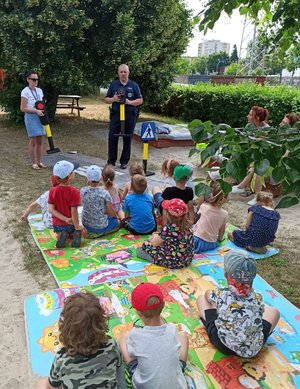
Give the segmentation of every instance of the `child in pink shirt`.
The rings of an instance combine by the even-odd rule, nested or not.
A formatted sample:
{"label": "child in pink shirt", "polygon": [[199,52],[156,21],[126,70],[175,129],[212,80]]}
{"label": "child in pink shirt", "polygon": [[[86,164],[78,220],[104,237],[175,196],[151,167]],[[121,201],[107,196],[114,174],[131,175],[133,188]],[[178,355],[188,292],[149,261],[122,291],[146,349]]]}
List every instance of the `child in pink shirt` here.
{"label": "child in pink shirt", "polygon": [[226,224],[228,221],[228,212],[221,207],[227,201],[227,197],[223,192],[218,184],[214,184],[209,200],[200,205],[198,213],[200,217],[196,224],[193,226],[194,239],[195,253],[205,252],[206,251],[215,249],[218,245],[218,241],[223,240]]}

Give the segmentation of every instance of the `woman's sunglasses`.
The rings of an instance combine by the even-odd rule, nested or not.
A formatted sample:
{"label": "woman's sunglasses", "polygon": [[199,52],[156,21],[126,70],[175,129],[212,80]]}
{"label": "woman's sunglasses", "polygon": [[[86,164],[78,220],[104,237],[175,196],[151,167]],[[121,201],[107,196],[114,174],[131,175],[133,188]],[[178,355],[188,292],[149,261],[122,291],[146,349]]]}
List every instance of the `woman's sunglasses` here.
{"label": "woman's sunglasses", "polygon": [[37,78],[27,78],[35,82],[39,81],[39,79]]}

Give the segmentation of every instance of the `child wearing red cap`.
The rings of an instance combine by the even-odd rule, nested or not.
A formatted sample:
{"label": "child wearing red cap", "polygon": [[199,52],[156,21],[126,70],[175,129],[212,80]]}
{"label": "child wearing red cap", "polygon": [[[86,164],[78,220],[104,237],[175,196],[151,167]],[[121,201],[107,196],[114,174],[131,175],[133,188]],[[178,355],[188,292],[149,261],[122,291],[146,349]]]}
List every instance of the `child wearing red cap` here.
{"label": "child wearing red cap", "polygon": [[[48,210],[48,206],[49,190],[45,192],[44,192],[39,198],[29,204],[28,206],[21,217],[21,221],[26,222],[28,222],[28,215],[39,207],[42,209],[42,218],[44,225],[48,228],[52,228],[52,216],[49,212]],[[59,185],[54,176],[51,177],[52,186],[54,187],[58,185]]]}
{"label": "child wearing red cap", "polygon": [[172,323],[167,323],[162,319],[161,314],[164,307],[164,298],[161,290],[159,286],[151,283],[142,283],[135,288],[131,295],[131,300],[132,306],[143,323],[144,327],[135,327],[120,339],[120,347],[122,356],[124,361],[127,365],[126,377],[128,382],[132,380],[132,387],[136,389],[170,388],[175,389],[187,388],[187,384],[183,372],[186,365],[188,350],[188,339],[186,335],[177,333],[176,326]]}
{"label": "child wearing red cap", "polygon": [[171,200],[165,200],[161,203],[166,216],[167,222],[159,233],[154,233],[151,240],[143,243],[142,247],[137,249],[137,256],[148,261],[160,266],[171,268],[183,268],[190,265],[194,255],[194,243],[192,230],[187,219],[187,207],[183,200],[176,198]]}
{"label": "child wearing red cap", "polygon": [[278,322],[280,317],[279,311],[275,308],[263,304],[261,295],[255,292],[252,286],[253,281],[256,275],[256,261],[246,253],[240,250],[231,250],[224,255],[224,273],[228,283],[228,288],[218,288],[214,291],[208,289],[206,293],[198,298],[197,302],[200,318],[206,329],[209,338],[212,344],[224,354],[235,355],[245,358],[250,358],[255,356],[261,349],[268,338],[272,333]]}

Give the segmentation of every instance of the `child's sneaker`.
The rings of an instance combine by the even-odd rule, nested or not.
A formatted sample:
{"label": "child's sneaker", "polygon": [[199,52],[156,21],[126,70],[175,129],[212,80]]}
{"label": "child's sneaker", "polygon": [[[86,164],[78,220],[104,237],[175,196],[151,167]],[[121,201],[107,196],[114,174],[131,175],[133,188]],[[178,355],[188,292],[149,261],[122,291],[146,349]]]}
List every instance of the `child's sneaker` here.
{"label": "child's sneaker", "polygon": [[256,200],[256,196],[246,204],[249,204],[247,205],[253,206],[257,204]]}
{"label": "child's sneaker", "polygon": [[73,233],[73,239],[72,237],[71,247],[77,248],[81,246],[81,237],[82,231],[80,230],[75,230]]}
{"label": "child's sneaker", "polygon": [[59,233],[59,235],[58,239],[56,243],[56,247],[59,248],[64,248],[66,245],[66,241],[68,237],[68,233],[67,231],[63,231]]}

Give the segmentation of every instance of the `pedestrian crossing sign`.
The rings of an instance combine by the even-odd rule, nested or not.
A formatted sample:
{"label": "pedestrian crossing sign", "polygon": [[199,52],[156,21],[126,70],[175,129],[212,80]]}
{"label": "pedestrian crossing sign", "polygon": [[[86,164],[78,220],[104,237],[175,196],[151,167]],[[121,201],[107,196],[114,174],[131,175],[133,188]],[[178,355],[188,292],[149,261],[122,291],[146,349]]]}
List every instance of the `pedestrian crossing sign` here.
{"label": "pedestrian crossing sign", "polygon": [[153,140],[155,140],[155,131],[156,125],[155,127],[155,122],[144,122],[142,123],[141,134],[141,140],[145,142]]}

